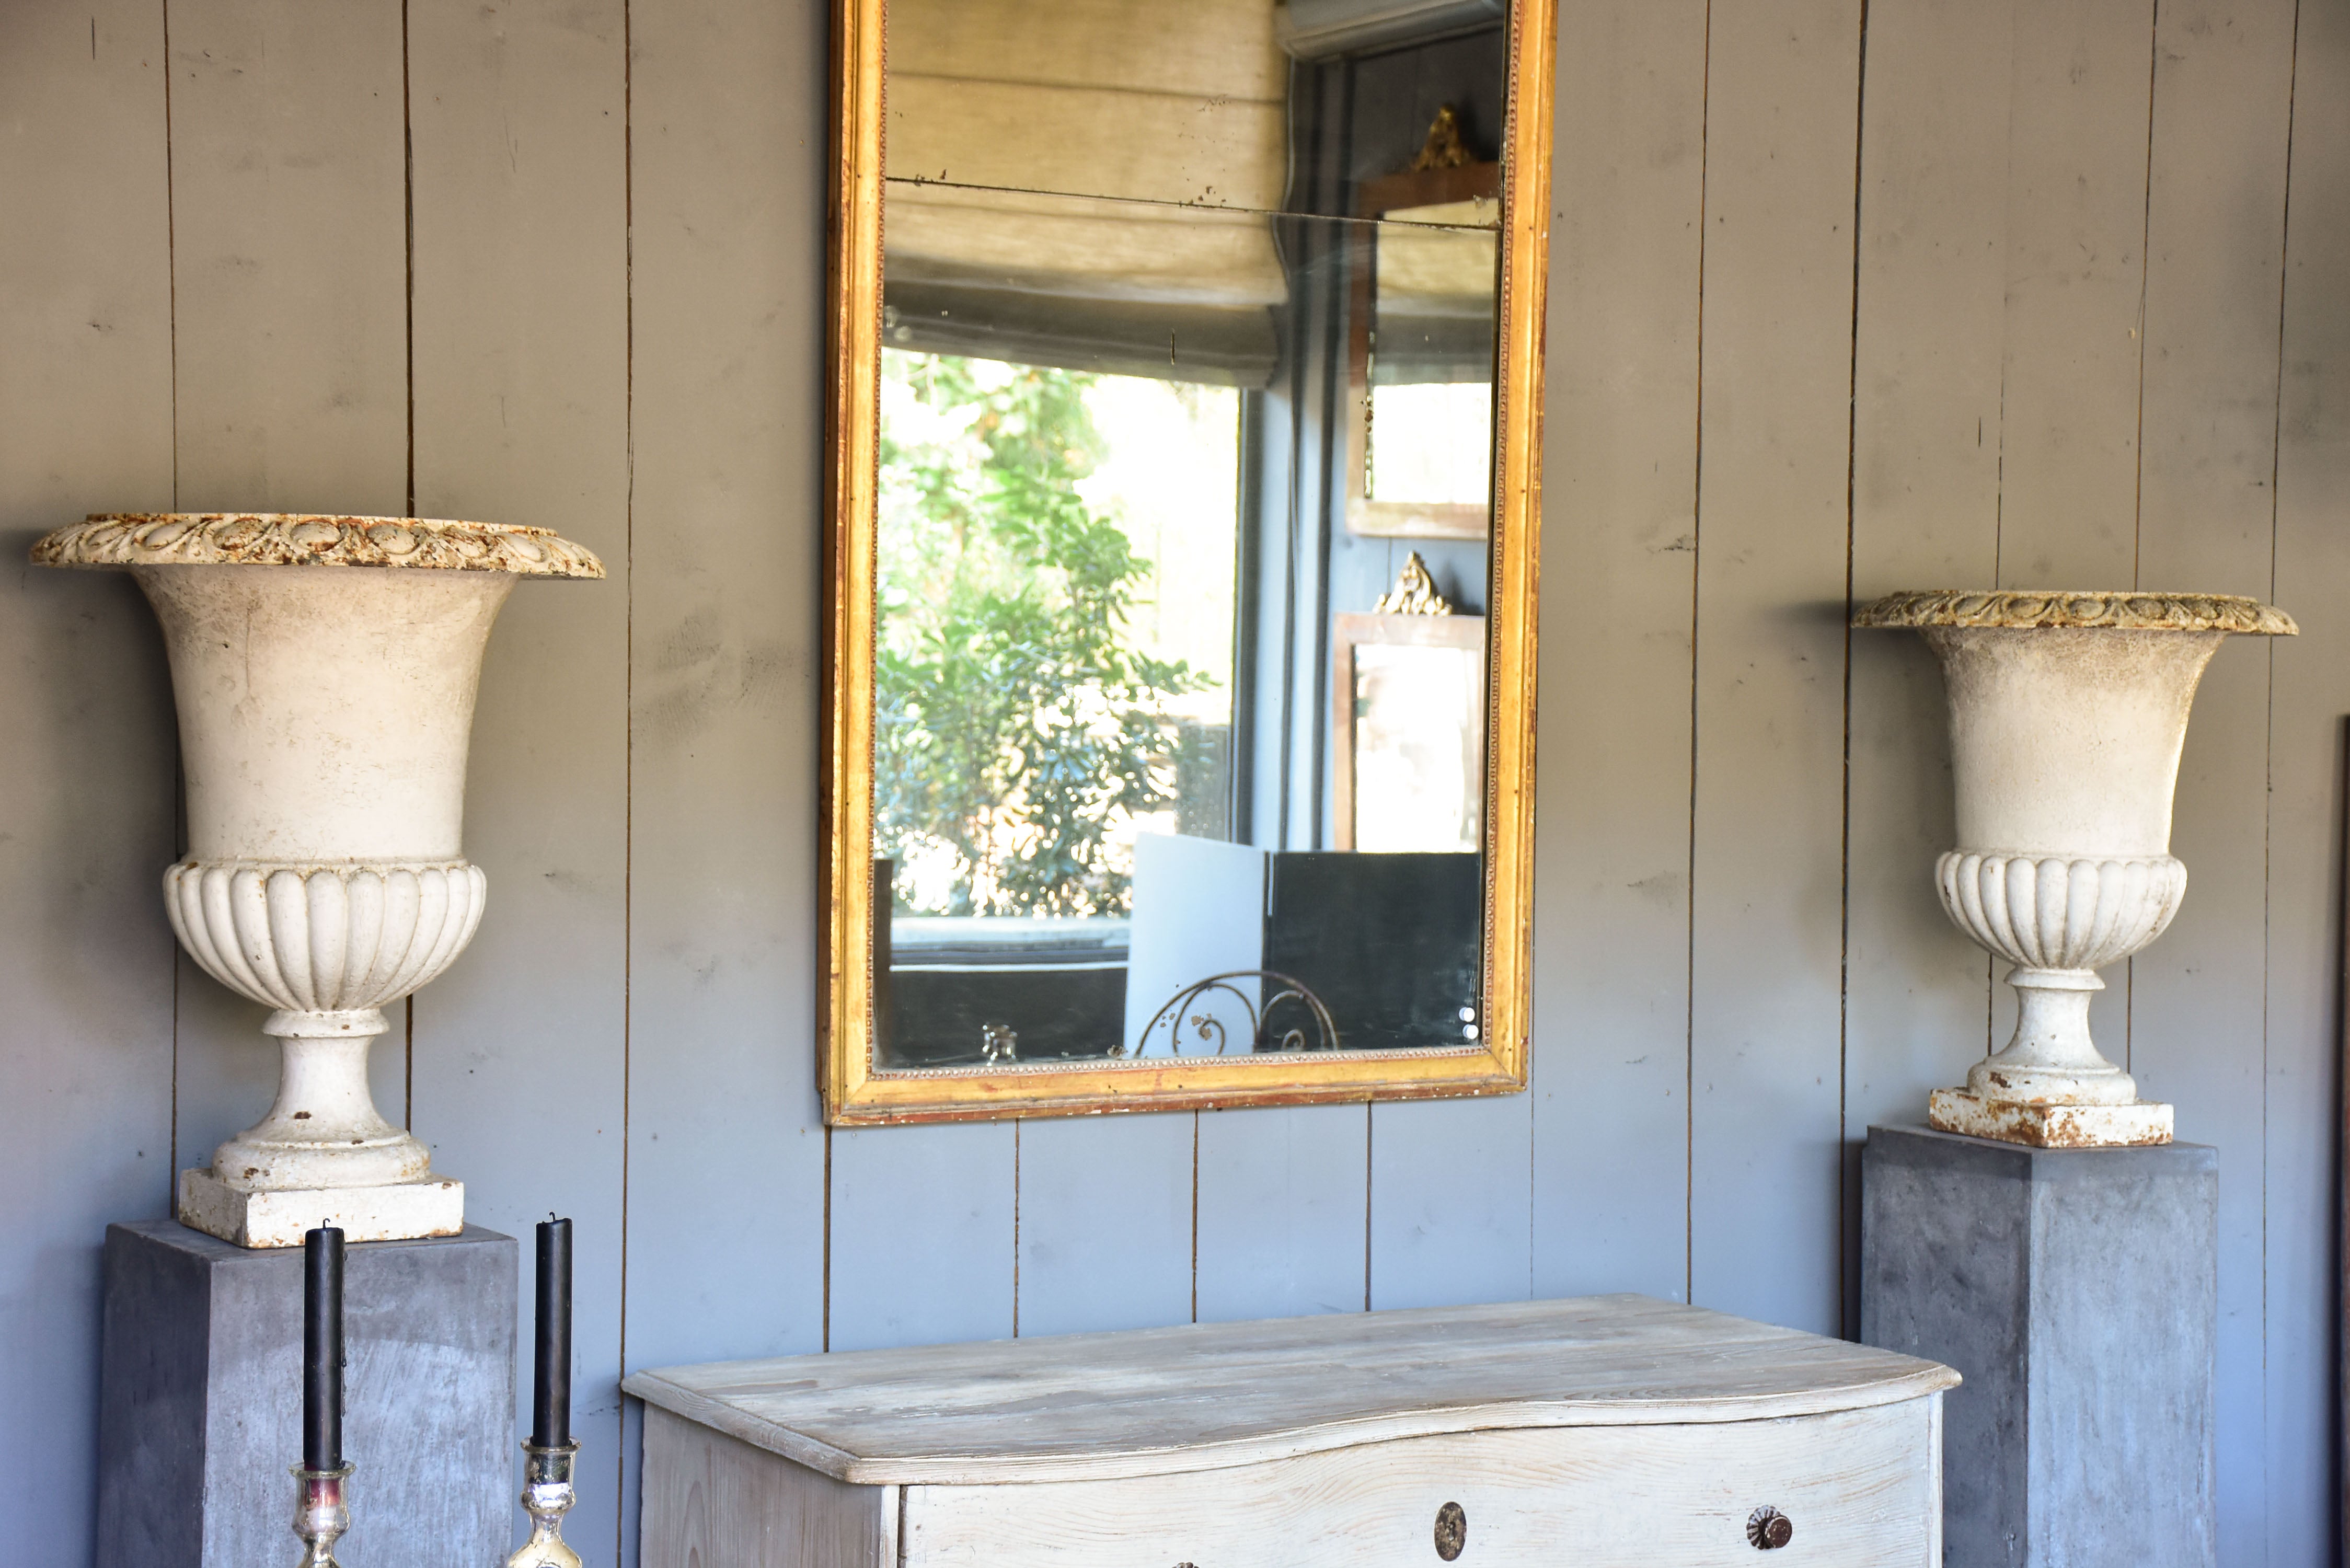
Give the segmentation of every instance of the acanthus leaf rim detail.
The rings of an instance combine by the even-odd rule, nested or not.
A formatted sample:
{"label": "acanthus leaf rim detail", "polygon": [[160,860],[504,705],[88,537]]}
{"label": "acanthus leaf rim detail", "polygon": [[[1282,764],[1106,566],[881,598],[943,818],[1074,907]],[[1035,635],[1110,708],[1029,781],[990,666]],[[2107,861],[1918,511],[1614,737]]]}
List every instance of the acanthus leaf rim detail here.
{"label": "acanthus leaf rim detail", "polygon": [[32,547],[29,559],[37,566],[97,568],[145,566],[310,566],[502,572],[526,576],[602,579],[606,569],[594,552],[547,529],[504,524],[406,517],[264,513],[166,514],[98,514],[42,537]]}
{"label": "acanthus leaf rim detail", "polygon": [[2102,590],[1984,590],[1929,589],[1898,591],[1859,607],[1849,622],[1856,628],[1914,629],[1950,627],[2028,629],[2063,628],[2180,631],[2220,631],[2245,635],[2295,636],[2299,627],[2286,611],[2251,598],[2228,595]]}

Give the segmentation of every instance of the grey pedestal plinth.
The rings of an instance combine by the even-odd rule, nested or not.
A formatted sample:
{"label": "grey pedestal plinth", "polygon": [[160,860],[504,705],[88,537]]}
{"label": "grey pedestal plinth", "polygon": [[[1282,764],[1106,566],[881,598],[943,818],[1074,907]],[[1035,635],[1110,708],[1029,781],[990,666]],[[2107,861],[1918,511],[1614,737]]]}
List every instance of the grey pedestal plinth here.
{"label": "grey pedestal plinth", "polygon": [[1914,1128],[1872,1127],[1863,1158],[1862,1341],[1950,1365],[1966,1381],[1945,1397],[1944,1474],[1946,1563],[1951,1568],[2206,1568],[2216,1562],[2213,1424],[2217,1315],[2216,1151],[2199,1145],[2090,1150],[2046,1150]]}
{"label": "grey pedestal plinth", "polygon": [[[301,1549],[291,1531],[295,1487],[287,1469],[301,1458],[303,1260],[300,1249],[246,1251],[166,1220],[109,1226],[105,1249],[97,1568],[244,1568],[295,1562]],[[349,1492],[353,1529],[336,1548],[344,1568],[477,1568],[504,1561],[517,1514],[515,1494],[517,1249],[513,1238],[471,1226],[453,1238],[350,1245],[346,1262],[346,1456],[355,1467]]]}

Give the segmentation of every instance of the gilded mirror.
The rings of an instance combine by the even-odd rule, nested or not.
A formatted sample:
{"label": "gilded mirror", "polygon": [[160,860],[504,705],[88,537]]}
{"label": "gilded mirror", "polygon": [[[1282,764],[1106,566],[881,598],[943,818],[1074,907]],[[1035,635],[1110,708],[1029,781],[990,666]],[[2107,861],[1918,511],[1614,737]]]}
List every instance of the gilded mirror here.
{"label": "gilded mirror", "polygon": [[821,1085],[832,1124],[1505,1093],[1526,1084],[1537,474],[1552,56],[1550,0],[842,0],[837,20],[826,786],[829,965]]}

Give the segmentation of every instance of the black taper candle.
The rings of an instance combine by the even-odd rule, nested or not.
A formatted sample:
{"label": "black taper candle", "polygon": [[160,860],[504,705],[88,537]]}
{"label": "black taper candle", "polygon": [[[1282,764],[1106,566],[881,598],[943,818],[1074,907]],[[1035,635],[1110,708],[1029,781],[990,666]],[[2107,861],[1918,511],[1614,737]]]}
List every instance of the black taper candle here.
{"label": "black taper candle", "polygon": [[329,1227],[308,1231],[305,1243],[304,1467],[314,1471],[332,1471],[341,1467],[342,1405],[344,1231]]}
{"label": "black taper candle", "polygon": [[536,1282],[533,1447],[560,1448],[570,1442],[570,1339],[572,1288],[571,1220],[556,1219],[536,1225]]}

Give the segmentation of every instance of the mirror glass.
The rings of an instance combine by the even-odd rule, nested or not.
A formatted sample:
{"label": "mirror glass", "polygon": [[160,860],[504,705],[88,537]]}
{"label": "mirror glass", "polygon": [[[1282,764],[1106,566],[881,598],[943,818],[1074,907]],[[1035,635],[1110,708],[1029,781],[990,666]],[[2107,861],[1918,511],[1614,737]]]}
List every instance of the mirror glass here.
{"label": "mirror glass", "polygon": [[873,1062],[876,1072],[1474,1046],[1480,1038],[1494,359],[1506,38],[1492,0],[889,0],[874,643]]}

